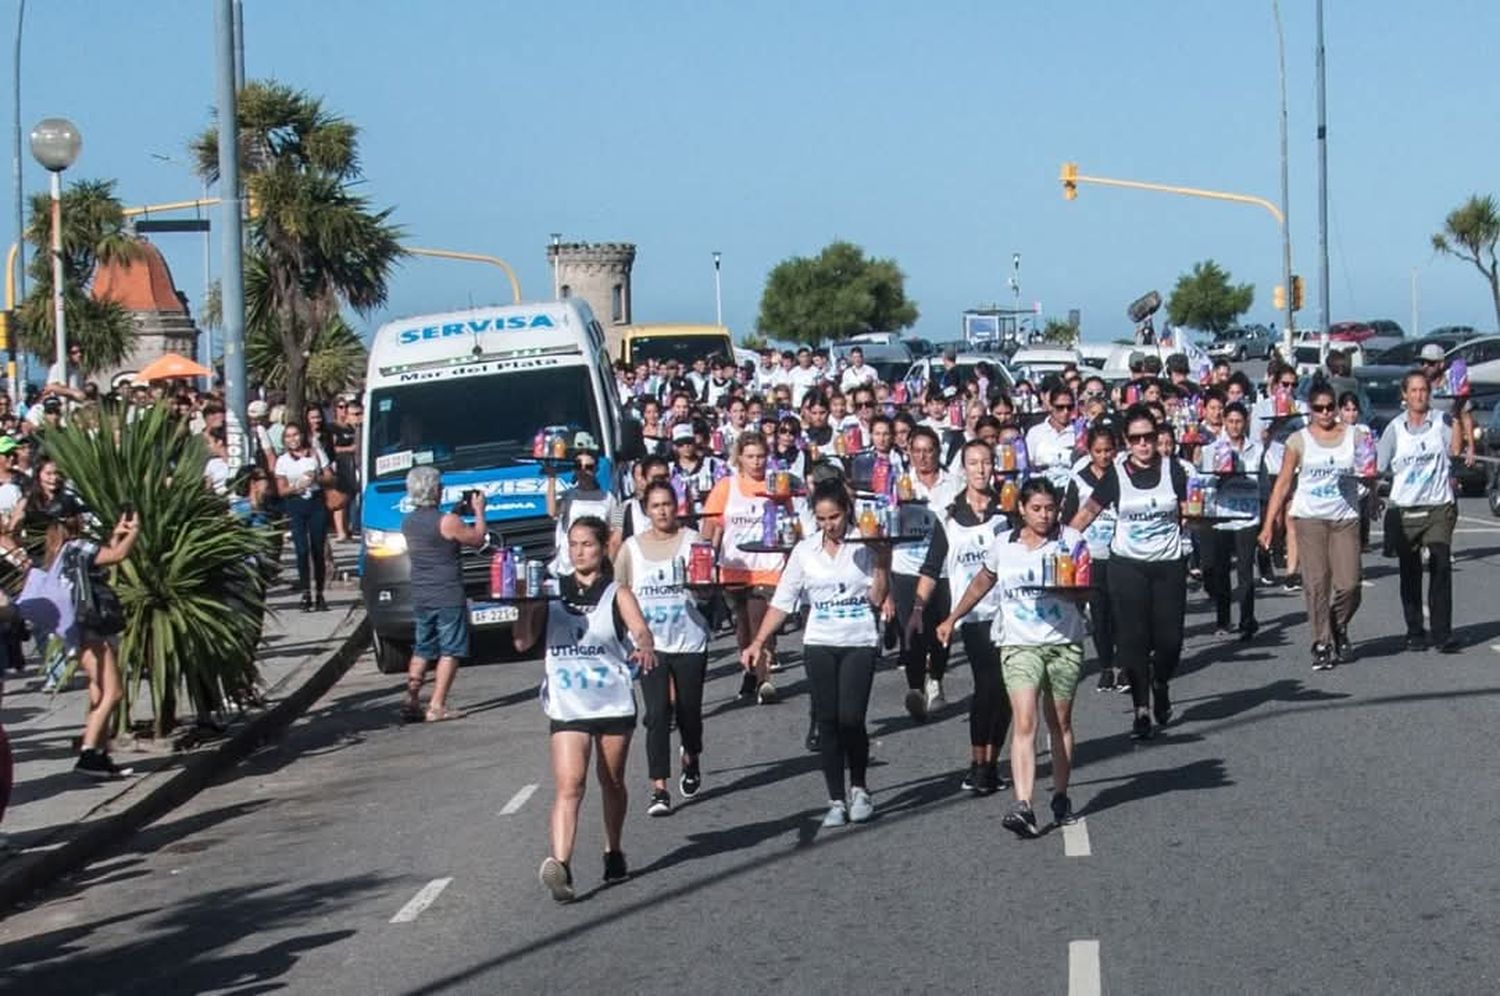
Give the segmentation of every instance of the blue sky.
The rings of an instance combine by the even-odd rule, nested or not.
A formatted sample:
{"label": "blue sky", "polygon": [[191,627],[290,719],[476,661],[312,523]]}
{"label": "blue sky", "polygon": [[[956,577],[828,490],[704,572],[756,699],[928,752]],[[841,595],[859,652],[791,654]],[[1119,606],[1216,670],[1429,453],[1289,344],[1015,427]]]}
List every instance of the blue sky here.
{"label": "blue sky", "polygon": [[[245,0],[246,65],[250,78],[274,77],[309,90],[361,125],[367,192],[407,227],[413,243],[497,254],[513,262],[529,295],[549,295],[548,232],[583,241],[636,241],[635,320],[712,320],[712,249],[723,251],[725,319],[738,334],[753,327],[764,277],[776,262],[844,237],[900,262],[923,315],[916,330],[937,339],[956,337],[963,308],[1008,298],[1011,252],[1022,252],[1022,300],[1059,317],[1080,307],[1087,339],[1126,333],[1125,303],[1209,256],[1258,288],[1252,318],[1271,321],[1271,287],[1280,280],[1279,234],[1269,216],[1254,208],[1091,187],[1065,203],[1055,177],[1069,158],[1091,173],[1278,196],[1276,39],[1269,0],[862,3],[759,2],[462,2],[458,0]],[[1448,210],[1492,181],[1500,135],[1491,125],[1500,87],[1486,57],[1500,29],[1500,3],[1465,0],[1423,5],[1384,0],[1327,0],[1331,318],[1390,317],[1410,326],[1412,273],[1419,275],[1421,324],[1496,325],[1486,289],[1470,265],[1433,257],[1428,241]],[[186,166],[152,159],[152,151],[184,158],[185,141],[208,121],[214,86],[211,4],[200,0],[31,0],[23,45],[22,126],[52,113],[72,117],[85,136],[77,177],[116,177],[127,204],[197,196]],[[1317,299],[1313,0],[1286,0],[1294,266]],[[475,265],[412,259],[393,278],[389,309],[365,321],[504,299],[498,271]],[[197,235],[159,235],[180,287],[197,303],[202,287],[202,246]],[[16,0],[0,0],[0,37],[10,52]],[[25,153],[26,188],[41,189],[46,175]],[[8,184],[0,238],[14,239]]]}

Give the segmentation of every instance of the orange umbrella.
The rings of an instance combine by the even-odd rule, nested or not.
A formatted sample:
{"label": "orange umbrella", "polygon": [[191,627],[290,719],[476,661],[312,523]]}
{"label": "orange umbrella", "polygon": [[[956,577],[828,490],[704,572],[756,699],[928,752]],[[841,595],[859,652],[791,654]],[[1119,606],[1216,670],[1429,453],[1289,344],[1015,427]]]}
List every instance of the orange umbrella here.
{"label": "orange umbrella", "polygon": [[194,361],[175,353],[167,353],[147,366],[136,375],[136,379],[144,381],[153,381],[180,378],[207,377],[212,374],[209,370]]}

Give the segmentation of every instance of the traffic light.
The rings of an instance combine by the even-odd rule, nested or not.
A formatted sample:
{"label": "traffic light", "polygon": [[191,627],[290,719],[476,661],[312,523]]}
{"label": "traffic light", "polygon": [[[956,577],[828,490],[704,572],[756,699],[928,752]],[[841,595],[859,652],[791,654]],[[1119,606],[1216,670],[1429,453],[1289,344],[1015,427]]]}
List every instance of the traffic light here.
{"label": "traffic light", "polygon": [[1299,276],[1293,274],[1292,278],[1291,294],[1292,292],[1291,306],[1293,311],[1297,311],[1302,309],[1304,301],[1304,290],[1303,279]]}
{"label": "traffic light", "polygon": [[1275,285],[1273,293],[1273,307],[1278,312],[1284,311],[1286,306],[1286,291],[1284,286],[1280,285]]}
{"label": "traffic light", "polygon": [[1070,200],[1076,199],[1077,193],[1077,182],[1078,169],[1076,163],[1068,162],[1063,164],[1060,175],[1065,199]]}
{"label": "traffic light", "polygon": [[246,215],[248,219],[252,221],[260,219],[261,209],[260,199],[253,183],[247,183],[245,186],[246,198]]}
{"label": "traffic light", "polygon": [[0,310],[0,352],[9,352],[13,343],[14,316],[11,311]]}

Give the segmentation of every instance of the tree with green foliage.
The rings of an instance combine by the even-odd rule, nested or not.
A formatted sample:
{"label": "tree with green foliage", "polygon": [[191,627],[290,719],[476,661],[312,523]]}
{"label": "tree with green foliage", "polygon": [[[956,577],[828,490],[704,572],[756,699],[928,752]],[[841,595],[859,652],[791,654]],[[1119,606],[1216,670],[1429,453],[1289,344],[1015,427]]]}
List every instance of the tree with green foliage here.
{"label": "tree with green foliage", "polygon": [[919,315],[916,305],[907,299],[904,288],[905,277],[894,260],[868,258],[860,247],[845,241],[836,241],[825,247],[817,257],[793,257],[782,261],[770,272],[762,295],[758,325],[760,331],[774,338],[817,346],[826,340],[835,340],[870,331],[896,331],[914,325]]}
{"label": "tree with green foliage", "polygon": [[[359,380],[365,372],[368,354],[363,342],[341,313],[308,344],[304,391],[310,398],[329,399]],[[252,382],[272,390],[286,391],[288,380],[284,346],[270,321],[257,320],[247,324],[245,348],[246,365]],[[201,319],[202,326],[217,330],[222,327],[221,291],[216,281],[210,289]],[[250,286],[263,287],[263,281],[258,277],[246,280]],[[264,316],[264,310],[252,305],[248,310],[252,315]]]}
{"label": "tree with green foliage", "polygon": [[1079,330],[1077,326],[1069,322],[1048,318],[1041,333],[1041,342],[1065,346],[1075,345],[1079,339]]}
{"label": "tree with green foliage", "polygon": [[1485,278],[1488,284],[1496,314],[1497,323],[1500,323],[1500,267],[1497,263],[1496,245],[1500,238],[1500,210],[1494,197],[1475,195],[1446,216],[1443,231],[1432,236],[1431,242],[1435,251],[1472,263]]}
{"label": "tree with green foliage", "polygon": [[[135,348],[131,315],[115,300],[96,300],[90,292],[98,264],[128,261],[139,256],[135,240],[127,229],[121,201],[114,194],[115,181],[83,180],[68,185],[61,200],[64,303],[67,337],[83,348],[82,374],[86,375],[123,363]],[[32,279],[26,297],[18,309],[21,347],[49,363],[56,359],[54,323],[50,193],[32,195],[26,237],[34,248],[28,271]]]}
{"label": "tree with green foliage", "polygon": [[[245,275],[246,327],[270,330],[283,353],[288,410],[300,412],[306,400],[311,359],[320,336],[328,334],[344,305],[364,314],[386,302],[389,273],[405,253],[399,243],[402,230],[389,222],[390,209],[374,210],[366,197],[353,191],[361,175],[356,126],[324,109],[321,100],[275,81],[256,81],[242,89],[238,103],[239,156],[251,212]],[[208,129],[190,144],[200,175],[210,182],[218,177],[217,125]]]}
{"label": "tree with green foliage", "polygon": [[1230,273],[1209,259],[1193,265],[1192,272],[1180,275],[1167,303],[1168,319],[1173,326],[1183,326],[1215,334],[1222,332],[1234,325],[1240,316],[1250,310],[1254,299],[1254,284],[1231,285]]}

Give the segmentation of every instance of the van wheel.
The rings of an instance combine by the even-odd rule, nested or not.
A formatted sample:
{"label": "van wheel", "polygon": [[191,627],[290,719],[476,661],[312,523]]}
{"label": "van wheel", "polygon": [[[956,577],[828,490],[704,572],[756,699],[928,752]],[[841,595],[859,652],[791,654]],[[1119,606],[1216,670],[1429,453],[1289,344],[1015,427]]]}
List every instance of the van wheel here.
{"label": "van wheel", "polygon": [[1492,516],[1500,518],[1500,474],[1492,474],[1487,490],[1487,500]]}
{"label": "van wheel", "polygon": [[376,634],[373,638],[377,669],[383,674],[394,674],[405,673],[411,660],[412,644],[387,639]]}

